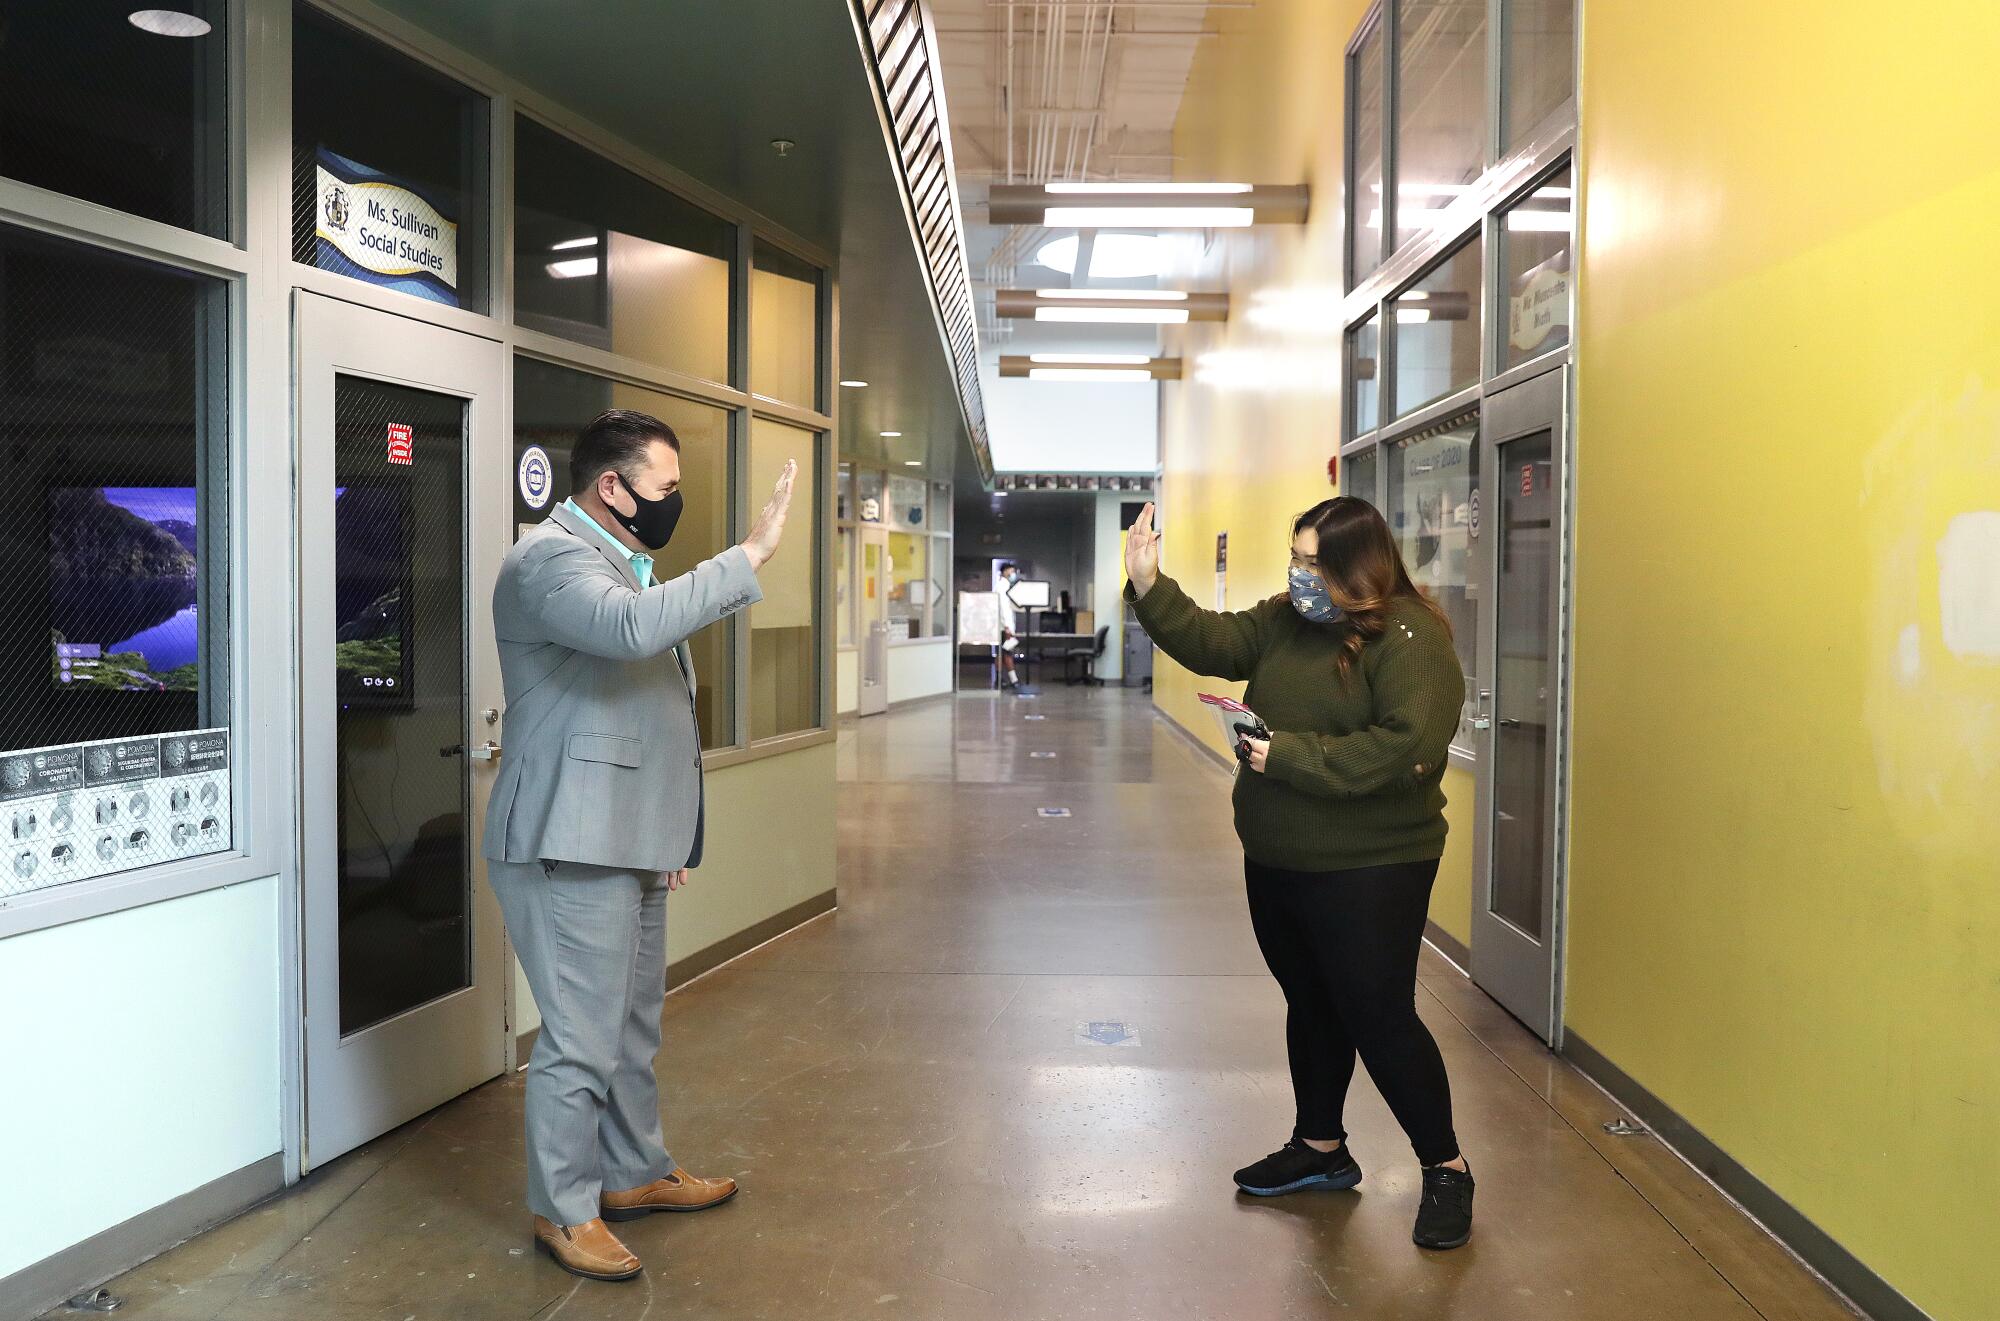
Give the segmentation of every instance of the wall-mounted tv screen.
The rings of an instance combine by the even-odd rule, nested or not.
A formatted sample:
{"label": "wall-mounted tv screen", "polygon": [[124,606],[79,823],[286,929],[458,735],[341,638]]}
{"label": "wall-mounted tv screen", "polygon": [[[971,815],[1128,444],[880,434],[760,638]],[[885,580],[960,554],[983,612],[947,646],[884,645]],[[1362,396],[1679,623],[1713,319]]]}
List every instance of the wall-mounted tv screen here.
{"label": "wall-mounted tv screen", "polygon": [[410,598],[409,491],[403,482],[340,485],[335,490],[334,550],[335,642],[338,699],[343,707],[410,707],[411,658],[406,604]]}
{"label": "wall-mounted tv screen", "polygon": [[48,490],[51,678],[58,690],[198,691],[200,632],[197,614],[198,496],[193,486],[57,486]]}

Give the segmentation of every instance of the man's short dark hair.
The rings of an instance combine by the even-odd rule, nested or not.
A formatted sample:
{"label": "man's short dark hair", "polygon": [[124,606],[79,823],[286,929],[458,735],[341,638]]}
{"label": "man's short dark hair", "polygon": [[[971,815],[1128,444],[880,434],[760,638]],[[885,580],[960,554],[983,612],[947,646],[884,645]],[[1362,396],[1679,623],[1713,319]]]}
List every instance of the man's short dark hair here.
{"label": "man's short dark hair", "polygon": [[649,414],[633,410],[613,409],[600,414],[581,431],[571,453],[570,472],[572,493],[580,493],[591,487],[605,471],[615,471],[628,482],[643,465],[651,445],[662,441],[678,454],[680,447],[678,437],[669,425]]}
{"label": "man's short dark hair", "polygon": [[1004,575],[1008,571],[1016,569],[1017,566],[1012,562],[1002,562],[998,567],[997,572]]}

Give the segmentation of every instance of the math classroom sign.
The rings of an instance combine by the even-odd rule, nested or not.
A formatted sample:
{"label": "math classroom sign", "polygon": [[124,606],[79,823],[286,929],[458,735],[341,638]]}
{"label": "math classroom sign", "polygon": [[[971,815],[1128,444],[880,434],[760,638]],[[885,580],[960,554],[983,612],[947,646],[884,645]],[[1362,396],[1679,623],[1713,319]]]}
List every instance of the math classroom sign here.
{"label": "math classroom sign", "polygon": [[318,197],[315,264],[320,268],[448,305],[457,307],[457,225],[421,194],[388,176],[322,148],[317,153]]}

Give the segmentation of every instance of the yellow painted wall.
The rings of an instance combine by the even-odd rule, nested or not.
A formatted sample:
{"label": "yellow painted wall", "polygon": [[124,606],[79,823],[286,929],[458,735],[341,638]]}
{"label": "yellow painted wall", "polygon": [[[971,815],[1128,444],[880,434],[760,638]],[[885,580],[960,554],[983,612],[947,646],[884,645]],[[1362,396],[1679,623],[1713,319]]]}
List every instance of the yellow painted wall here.
{"label": "yellow painted wall", "polygon": [[1978,0],[1912,6],[1695,0],[1667,7],[1587,0],[1584,6],[1573,828],[1567,1021],[1572,1028],[1935,1317],[2000,1317],[2000,1279],[1989,1226],[2000,1155],[2000,654],[1980,655],[2000,620],[2000,281],[1995,218],[2000,212],[2000,7]]}
{"label": "yellow painted wall", "polygon": [[[1167,351],[1184,357],[1189,379],[1163,387],[1160,405],[1164,568],[1203,606],[1215,605],[1215,534],[1229,532],[1228,609],[1242,609],[1284,590],[1291,516],[1330,494],[1326,465],[1339,443],[1343,50],[1367,6],[1364,0],[1264,0],[1253,9],[1216,11],[1210,21],[1228,35],[1201,43],[1174,132],[1180,177],[1308,183],[1315,198],[1309,224],[1220,232],[1206,253],[1190,247],[1181,273],[1197,288],[1229,288],[1234,306],[1228,323],[1194,324],[1165,336]],[[1454,769],[1447,778],[1452,836],[1433,900],[1432,917],[1457,938],[1467,939],[1472,805],[1470,776]],[[1220,751],[1224,749],[1195,693],[1239,691],[1239,686],[1193,676],[1155,653],[1155,701],[1167,715]]]}

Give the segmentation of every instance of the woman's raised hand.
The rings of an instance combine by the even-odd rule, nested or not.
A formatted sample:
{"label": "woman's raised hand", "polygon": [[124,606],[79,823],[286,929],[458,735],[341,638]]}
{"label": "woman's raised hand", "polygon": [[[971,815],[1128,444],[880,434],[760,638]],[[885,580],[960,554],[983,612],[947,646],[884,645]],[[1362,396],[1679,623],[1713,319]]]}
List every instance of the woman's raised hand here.
{"label": "woman's raised hand", "polygon": [[1124,552],[1126,571],[1136,596],[1144,596],[1158,580],[1160,535],[1154,531],[1154,504],[1148,501],[1127,533]]}

